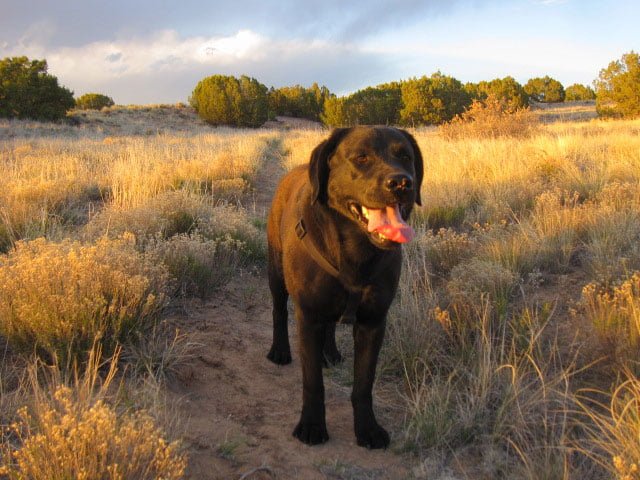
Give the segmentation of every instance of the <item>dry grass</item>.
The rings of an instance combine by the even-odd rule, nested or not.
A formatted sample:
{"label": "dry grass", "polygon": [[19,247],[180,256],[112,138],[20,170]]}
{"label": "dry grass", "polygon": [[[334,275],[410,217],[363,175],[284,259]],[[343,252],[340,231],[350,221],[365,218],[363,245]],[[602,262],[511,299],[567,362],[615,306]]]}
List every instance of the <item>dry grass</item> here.
{"label": "dry grass", "polygon": [[85,245],[67,240],[58,244],[41,239],[28,242],[18,242],[15,248],[4,258],[0,258],[0,332],[13,347],[28,352],[37,352],[64,365],[80,361],[95,342],[100,342],[109,356],[118,343],[125,341],[136,330],[143,330],[156,321],[167,299],[170,281],[167,271],[150,257],[138,254],[131,239],[124,238],[119,240],[102,239],[94,245]]}
{"label": "dry grass", "polygon": [[[532,136],[517,138],[481,135],[444,137],[433,131],[414,131],[426,162],[422,195],[424,207],[416,210],[417,237],[408,247],[398,297],[390,314],[388,334],[381,365],[384,378],[396,378],[406,395],[405,447],[429,456],[435,451],[465,452],[474,447],[480,466],[466,475],[496,478],[606,478],[602,464],[623,479],[638,461],[633,455],[623,455],[612,464],[614,453],[605,461],[593,462],[584,452],[595,448],[581,432],[597,423],[576,412],[576,393],[595,384],[614,386],[600,394],[604,398],[616,398],[619,370],[599,358],[603,355],[625,359],[624,364],[637,368],[635,311],[637,305],[633,271],[640,268],[640,219],[638,212],[640,157],[639,122],[593,122],[544,125]],[[626,451],[621,438],[612,436],[608,451]],[[589,412],[611,419],[611,413],[593,407]],[[571,289],[559,290],[560,279],[567,279]]]}
{"label": "dry grass", "polygon": [[[56,480],[70,479],[175,479],[182,478],[187,461],[177,442],[169,442],[152,415],[146,410],[128,411],[119,406],[114,393],[118,391],[116,379],[118,352],[105,365],[100,361],[102,355],[99,349],[92,349],[86,369],[67,378],[55,367],[44,369],[37,363],[28,368],[29,381],[23,392],[28,403],[18,409],[10,428],[2,432],[0,476],[11,479]],[[106,368],[106,374],[99,373]]]}
{"label": "dry grass", "polygon": [[538,125],[536,116],[527,108],[514,109],[504,102],[494,96],[490,96],[482,101],[474,100],[467,110],[439,128],[440,133],[447,139],[466,138],[526,137],[530,136],[536,132]]}
{"label": "dry grass", "polygon": [[[476,469],[464,474],[471,478],[588,479],[633,477],[639,456],[632,448],[637,377],[637,278],[631,273],[640,270],[640,121],[570,121],[548,124],[515,137],[484,129],[446,136],[435,130],[413,130],[426,161],[421,206],[415,213],[416,239],[405,248],[405,262],[398,296],[389,316],[388,335],[379,365],[382,381],[395,383],[403,395],[406,419],[400,443],[423,458],[445,451],[452,458],[477,454]],[[258,223],[240,206],[237,190],[251,190],[257,168],[281,139],[287,169],[307,162],[313,149],[328,133],[321,131],[291,130],[284,133],[218,131],[124,137],[96,130],[64,139],[34,138],[29,126],[0,124],[0,132],[18,131],[0,147],[0,171],[6,187],[0,193],[0,248],[10,252],[0,262],[5,268],[31,243],[17,241],[47,236],[32,245],[59,245],[76,252],[128,239],[113,257],[152,258],[156,268],[169,271],[175,286],[170,295],[207,296],[241,264],[264,257],[264,237]],[[160,334],[147,344],[136,342],[126,348],[137,369],[156,378],[190,352],[188,341],[173,343]],[[601,355],[622,359],[629,371],[621,381],[619,367],[599,360]],[[68,413],[55,398],[42,411],[61,418]],[[119,118],[150,115],[146,110],[122,109],[109,115]],[[492,119],[511,129],[509,117]],[[105,280],[119,268],[105,266]],[[15,406],[7,406],[3,417],[15,415]],[[5,295],[0,311],[9,311]],[[27,267],[15,273],[28,277]],[[32,309],[38,303],[26,297]]]}
{"label": "dry grass", "polygon": [[[239,204],[251,196],[257,170],[278,141],[278,132],[214,129],[192,122],[190,109],[160,106],[155,108],[116,108],[101,112],[77,112],[79,126],[41,124],[34,122],[0,122],[0,174],[3,180],[0,196],[0,340],[6,345],[0,377],[0,426],[13,425],[10,435],[2,435],[3,473],[10,478],[181,478],[187,461],[174,443],[168,443],[145,405],[164,410],[160,402],[152,402],[164,381],[192,359],[197,345],[167,322],[160,322],[164,306],[174,297],[208,297],[241,266],[264,259],[264,237],[256,220]],[[125,409],[107,392],[109,373],[103,386],[85,387],[61,378],[77,370],[79,378],[91,371],[95,347],[103,357],[125,348],[118,361],[129,371],[128,380],[119,386],[133,402],[133,409]],[[36,352],[60,378],[45,385],[35,380],[29,389],[20,386],[25,371],[40,370],[30,355]],[[93,372],[97,379],[105,374],[104,367]],[[152,383],[151,397],[144,393]]]}
{"label": "dry grass", "polygon": [[0,193],[0,248],[5,250],[16,240],[41,236],[66,236],[66,231],[84,223],[105,204],[112,209],[129,210],[147,204],[165,192],[180,191],[235,202],[251,188],[256,172],[263,160],[269,142],[275,138],[275,134],[266,132],[253,135],[222,130],[220,133],[177,136],[159,136],[147,138],[127,137],[106,137],[102,140],[61,138],[29,140],[18,138],[4,143],[0,149],[0,174],[5,182]]}
{"label": "dry grass", "polygon": [[284,166],[287,171],[296,166],[308,163],[313,149],[317,145],[327,137],[329,132],[325,130],[316,129],[309,129],[307,130],[295,130],[288,133],[284,138],[283,147],[285,154]]}

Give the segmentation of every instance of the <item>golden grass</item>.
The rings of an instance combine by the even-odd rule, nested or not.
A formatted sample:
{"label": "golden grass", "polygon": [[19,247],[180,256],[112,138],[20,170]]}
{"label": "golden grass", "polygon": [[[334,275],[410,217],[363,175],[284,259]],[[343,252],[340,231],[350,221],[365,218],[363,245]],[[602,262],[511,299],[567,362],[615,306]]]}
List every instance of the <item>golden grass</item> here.
{"label": "golden grass", "polygon": [[329,132],[325,130],[294,130],[287,133],[284,139],[283,148],[285,153],[284,166],[287,171],[296,166],[308,163],[313,149],[317,145],[322,141],[327,138]]}
{"label": "golden grass", "polygon": [[[91,350],[86,368],[81,372],[76,371],[67,381],[56,367],[44,370],[37,363],[29,368],[29,379],[30,401],[18,410],[7,432],[2,432],[3,443],[0,447],[0,476],[11,479],[53,480],[76,479],[175,479],[182,478],[186,465],[186,459],[177,442],[170,442],[149,412],[142,410],[135,412],[124,410],[113,400],[118,358],[118,351],[105,365],[100,361],[102,354],[99,347]],[[106,374],[100,373],[105,368]]]}
{"label": "golden grass", "polygon": [[[583,402],[592,414],[588,421],[575,418],[575,393],[600,381],[602,405],[632,397],[628,387],[638,379],[629,373],[629,383],[621,383],[617,371],[595,364],[592,333],[622,343],[621,351],[634,351],[637,298],[630,273],[640,269],[640,121],[593,121],[544,124],[524,137],[481,135],[447,136],[436,130],[413,130],[424,156],[423,206],[415,210],[416,239],[405,248],[405,264],[397,299],[390,313],[387,339],[379,368],[385,381],[396,382],[405,396],[406,428],[400,435],[404,446],[426,456],[435,450],[459,452],[470,446],[486,449],[496,456],[487,478],[532,478],[599,478],[598,467],[579,459],[570,446],[592,448],[582,432],[616,423],[624,415]],[[264,255],[264,234],[243,208],[219,203],[241,201],[237,192],[251,190],[259,166],[281,140],[286,170],[307,162],[314,147],[328,135],[328,131],[291,130],[283,133],[218,130],[142,136],[121,136],[96,130],[79,138],[32,138],[28,125],[16,124],[10,128],[24,129],[0,146],[0,249],[10,252],[0,262],[6,268],[29,244],[18,240],[46,236],[33,244],[79,252],[129,236],[131,244],[119,243],[113,257],[154,258],[157,268],[170,271],[180,293],[205,297],[240,263],[237,256],[254,259]],[[607,435],[609,457],[599,462],[625,480],[639,460],[626,444],[633,435]],[[37,278],[29,265],[11,272],[29,279],[24,289],[34,291]],[[162,358],[162,348],[138,346],[136,356]],[[63,294],[91,307],[96,292],[88,288],[85,301],[63,289]],[[146,110],[112,111],[112,116],[150,115]],[[76,273],[52,259],[52,265],[72,279]],[[41,310],[35,298],[24,295],[26,308]],[[110,267],[99,275],[106,280],[119,269]],[[9,292],[0,303],[0,312],[7,311]],[[219,263],[229,269],[210,276]],[[612,355],[614,347],[599,350]],[[61,419],[66,411],[53,409]],[[80,238],[85,244],[62,239]]]}
{"label": "golden grass", "polygon": [[209,195],[221,199],[236,200],[250,188],[256,172],[263,161],[268,142],[276,137],[274,133],[262,132],[253,135],[222,130],[221,133],[141,138],[131,137],[107,137],[102,140],[88,138],[70,139],[58,138],[16,139],[3,143],[0,149],[0,175],[3,179],[3,187],[0,191],[0,249],[5,249],[18,239],[57,234],[61,229],[82,224],[105,203],[113,208],[130,209],[143,205],[164,192],[179,190]]}
{"label": "golden grass", "polygon": [[[610,476],[618,480],[640,480],[640,444],[638,440],[640,433],[640,380],[627,369],[624,373],[624,380],[614,389],[612,393],[600,391],[592,392],[582,392],[579,398],[578,405],[585,418],[582,426],[586,431],[589,443],[583,452],[604,467]],[[601,400],[593,400],[594,395],[607,399],[604,404]]]}
{"label": "golden grass", "polygon": [[102,344],[107,354],[111,354],[117,343],[125,340],[135,330],[143,330],[156,320],[167,300],[170,280],[168,273],[150,257],[139,254],[135,249],[132,239],[100,240],[94,245],[85,245],[67,240],[60,243],[49,242],[42,238],[29,242],[18,242],[15,249],[0,260],[0,333],[15,347],[27,352],[38,352],[65,365],[84,358],[85,354],[96,341]]}
{"label": "golden grass", "polygon": [[[435,131],[414,130],[425,160],[425,177],[421,194],[424,206],[416,209],[414,220],[418,235],[405,250],[406,258],[397,301],[390,312],[389,329],[381,364],[383,373],[405,371],[400,383],[406,394],[405,447],[427,455],[434,450],[456,450],[471,445],[497,456],[483,473],[492,478],[601,478],[601,466],[571,452],[594,447],[583,434],[583,418],[576,413],[576,392],[596,380],[614,387],[601,395],[611,396],[619,382],[616,370],[605,363],[590,364],[601,355],[624,357],[626,364],[637,368],[636,292],[628,273],[640,269],[640,149],[639,122],[593,122],[543,125],[534,135],[525,138],[444,136]],[[632,454],[615,461],[623,479],[638,461]],[[609,452],[626,451],[621,437],[610,436]],[[559,278],[569,278],[573,285],[569,290],[557,287]],[[576,317],[561,313],[576,307]],[[594,350],[594,331],[601,347]]]}
{"label": "golden grass", "polygon": [[640,272],[635,272],[618,285],[611,288],[607,288],[592,282],[584,286],[582,293],[583,304],[588,318],[592,323],[595,331],[600,341],[613,356],[613,360],[618,361],[623,365],[639,361],[640,357],[637,352],[640,345]]}
{"label": "golden grass", "polygon": [[[279,139],[279,133],[195,127],[170,129],[159,121],[181,122],[190,113],[160,106],[154,109],[118,109],[82,115],[80,127],[50,126],[33,122],[0,122],[0,179],[0,334],[13,365],[30,362],[34,351],[62,376],[77,368],[80,376],[89,371],[96,347],[107,356],[123,347],[126,353],[120,359],[134,375],[133,384],[142,377],[157,383],[193,356],[194,343],[159,318],[170,297],[191,296],[206,297],[229,278],[240,265],[264,258],[264,236],[246,210],[237,204],[250,196],[257,171]],[[181,478],[187,461],[174,443],[166,442],[155,421],[145,411],[127,411],[98,392],[67,382],[56,382],[44,388],[34,386],[36,396],[27,408],[17,410],[23,390],[15,387],[21,367],[0,371],[0,426],[13,417],[12,432],[0,435],[4,474],[11,478]],[[139,395],[134,385],[128,397]],[[12,361],[20,353],[25,362]]]}

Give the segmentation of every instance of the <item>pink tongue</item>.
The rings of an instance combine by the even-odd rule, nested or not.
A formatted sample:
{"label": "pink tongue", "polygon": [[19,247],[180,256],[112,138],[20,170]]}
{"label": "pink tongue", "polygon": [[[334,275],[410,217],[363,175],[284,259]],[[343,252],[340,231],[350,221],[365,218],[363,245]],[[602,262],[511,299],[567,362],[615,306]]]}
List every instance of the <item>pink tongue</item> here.
{"label": "pink tongue", "polygon": [[392,206],[388,206],[383,209],[368,209],[368,232],[378,232],[391,240],[400,243],[405,243],[411,241],[415,235],[413,228],[408,225],[404,220],[401,215],[398,204]]}

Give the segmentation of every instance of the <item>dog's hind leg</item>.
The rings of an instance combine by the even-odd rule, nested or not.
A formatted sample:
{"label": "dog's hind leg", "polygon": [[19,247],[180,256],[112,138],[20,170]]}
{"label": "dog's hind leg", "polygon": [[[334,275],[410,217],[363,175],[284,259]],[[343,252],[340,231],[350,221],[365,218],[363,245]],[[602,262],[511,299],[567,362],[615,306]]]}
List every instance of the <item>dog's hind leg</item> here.
{"label": "dog's hind leg", "polygon": [[[335,336],[336,325],[334,322],[327,324],[325,332],[325,339],[323,351],[324,361],[324,366],[327,367],[331,365],[335,365],[342,362],[343,358],[336,345]],[[351,324],[355,324],[356,313],[362,297],[362,292],[354,291],[356,292],[349,292],[345,310],[338,321],[338,323]]]}
{"label": "dog's hind leg", "polygon": [[323,351],[324,366],[326,367],[343,362],[343,358],[337,347],[335,338],[336,324],[335,322],[328,322],[325,327],[325,333]]}
{"label": "dog's hind leg", "polygon": [[288,332],[288,316],[287,305],[288,295],[280,265],[270,259],[268,269],[268,275],[269,285],[273,301],[273,342],[267,358],[276,364],[283,365],[291,363],[291,353]]}

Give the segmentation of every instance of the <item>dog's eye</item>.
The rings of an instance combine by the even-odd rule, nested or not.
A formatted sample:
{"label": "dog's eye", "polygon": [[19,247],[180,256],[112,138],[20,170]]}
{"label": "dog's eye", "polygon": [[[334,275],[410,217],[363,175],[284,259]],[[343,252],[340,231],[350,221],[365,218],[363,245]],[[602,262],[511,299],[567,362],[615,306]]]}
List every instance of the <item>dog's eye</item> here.
{"label": "dog's eye", "polygon": [[404,162],[408,162],[411,161],[411,157],[410,156],[407,152],[403,151],[399,151],[396,155],[398,159]]}
{"label": "dog's eye", "polygon": [[355,157],[355,162],[359,165],[363,165],[367,163],[368,162],[368,158],[366,154],[360,154]]}

